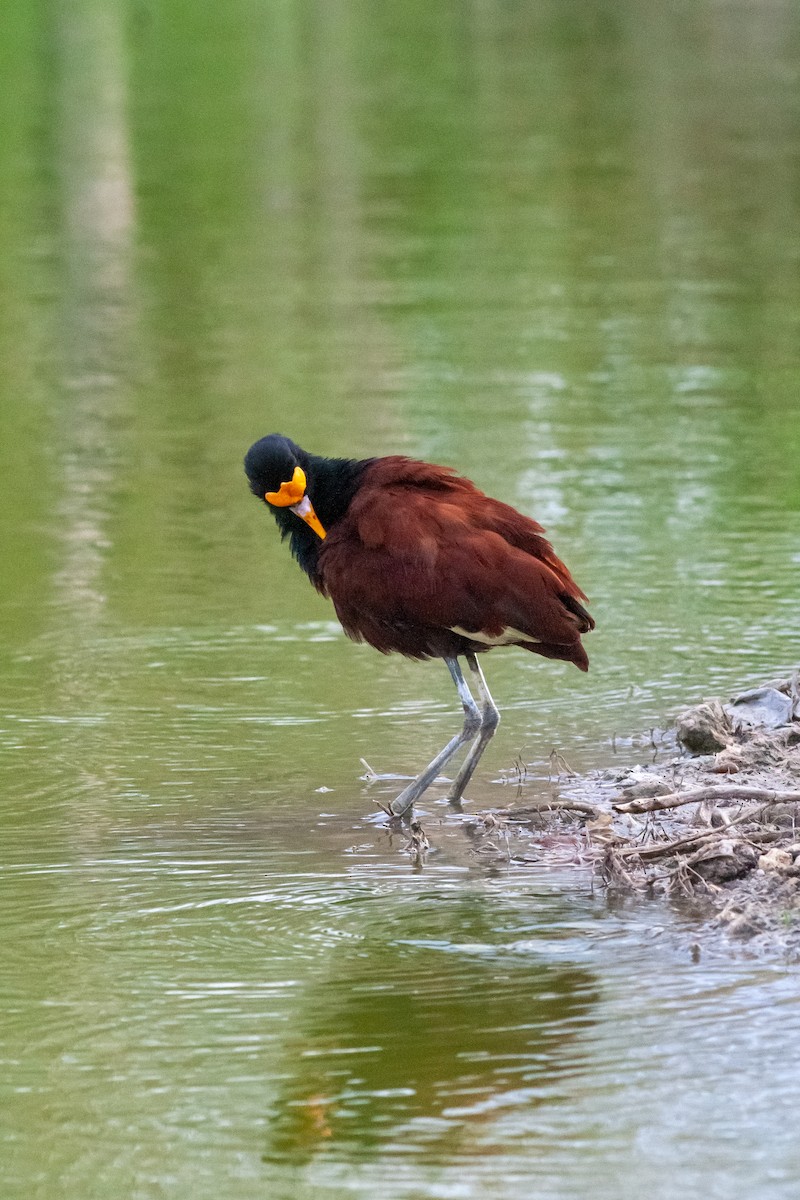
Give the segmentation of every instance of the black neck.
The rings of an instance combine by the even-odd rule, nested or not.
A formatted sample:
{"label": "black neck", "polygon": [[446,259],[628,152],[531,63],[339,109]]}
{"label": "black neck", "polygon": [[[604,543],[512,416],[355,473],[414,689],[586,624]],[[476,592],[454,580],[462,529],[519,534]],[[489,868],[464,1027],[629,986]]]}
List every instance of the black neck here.
{"label": "black neck", "polygon": [[[359,486],[362,473],[373,460],[332,459],[314,455],[302,451],[296,455],[307,478],[307,494],[324,529],[329,532],[344,515]],[[315,585],[319,584],[317,561],[323,542],[309,526],[287,508],[273,508],[273,512],[283,538],[289,537],[292,554]]]}

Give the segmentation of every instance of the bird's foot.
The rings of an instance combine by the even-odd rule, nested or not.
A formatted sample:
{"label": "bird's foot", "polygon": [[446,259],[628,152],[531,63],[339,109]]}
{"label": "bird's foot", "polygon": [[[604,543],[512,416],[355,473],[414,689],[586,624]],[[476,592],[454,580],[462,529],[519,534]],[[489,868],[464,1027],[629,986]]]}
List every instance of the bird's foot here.
{"label": "bird's foot", "polygon": [[430,844],[426,834],[419,821],[415,819],[410,823],[411,838],[404,848],[405,852],[409,853],[416,868],[420,868],[424,865],[427,854],[430,848]]}

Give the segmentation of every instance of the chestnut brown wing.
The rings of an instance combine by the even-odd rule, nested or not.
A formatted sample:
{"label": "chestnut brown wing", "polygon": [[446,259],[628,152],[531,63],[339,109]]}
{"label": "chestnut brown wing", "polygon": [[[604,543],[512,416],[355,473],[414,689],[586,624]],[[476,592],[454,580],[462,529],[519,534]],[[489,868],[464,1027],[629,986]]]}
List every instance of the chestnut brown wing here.
{"label": "chestnut brown wing", "polygon": [[[443,473],[436,480],[366,479],[343,519],[330,530],[319,559],[321,582],[348,634],[387,652],[393,650],[415,657],[454,652],[454,635],[470,638],[478,647],[514,643],[550,657],[567,658],[585,669],[586,659],[579,635],[593,624],[579,601],[584,596],[541,533],[541,527],[504,505],[487,497],[467,481]],[[429,472],[442,470],[421,463]]]}

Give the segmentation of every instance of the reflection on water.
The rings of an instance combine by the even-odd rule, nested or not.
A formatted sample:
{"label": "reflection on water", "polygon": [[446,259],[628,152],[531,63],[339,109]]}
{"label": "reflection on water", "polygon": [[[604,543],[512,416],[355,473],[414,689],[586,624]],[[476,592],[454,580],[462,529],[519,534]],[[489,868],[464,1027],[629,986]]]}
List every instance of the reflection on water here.
{"label": "reflection on water", "polygon": [[[379,1184],[390,1196],[451,1195],[635,1196],[693,1194],[712,1171],[718,1194],[790,1196],[800,1164],[790,1124],[774,1121],[775,1104],[789,1107],[796,1095],[794,1060],[786,1051],[800,1037],[794,976],[779,967],[750,964],[713,945],[693,966],[687,941],[660,905],[610,907],[583,872],[518,868],[493,877],[464,860],[458,828],[441,830],[430,870],[416,876],[371,826],[354,820],[317,823],[297,842],[296,823],[260,820],[240,808],[223,819],[153,818],[148,828],[93,838],[80,855],[43,865],[25,860],[3,872],[3,913],[12,935],[4,940],[3,1046],[26,1046],[0,1083],[6,1115],[5,1172],[12,1194],[24,1194],[34,1168],[28,1143],[37,1142],[43,1192],[74,1194],[144,1193],[174,1161],[177,1192],[210,1195],[222,1177],[243,1194],[373,1194]],[[347,871],[330,867],[349,838],[361,848]]]}
{"label": "reflection on water", "polygon": [[[474,894],[443,904],[437,895],[421,896],[412,913],[401,917],[403,936],[398,936],[397,919],[369,924],[356,963],[350,956],[345,968],[306,992],[299,1002],[296,1027],[287,1045],[286,1084],[281,1087],[270,1124],[270,1154],[300,1161],[323,1149],[338,1158],[413,1155],[423,1162],[484,1152],[498,1114],[523,1111],[538,1102],[558,1103],[570,1094],[564,1082],[584,1061],[573,1045],[578,1034],[589,1026],[599,987],[591,972],[572,965],[551,963],[544,952],[537,955],[535,940],[508,945],[497,944],[497,908],[490,897]],[[431,940],[438,926],[444,926],[444,939],[419,941],[412,935],[421,928]],[[464,943],[449,940],[458,932]]]}
{"label": "reflection on water", "polygon": [[793,11],[781,0],[655,6],[642,0],[455,4],[234,0],[224,5],[5,2],[0,99],[0,884],[0,1085],[3,1198],[348,1196],[670,1200],[679,1195],[794,1200],[800,1167],[792,1123],[775,1118],[798,1105],[794,972],[712,945],[690,964],[691,921],[657,906],[609,906],[580,865],[517,864],[488,872],[434,790],[422,814],[433,848],[421,872],[374,811],[393,781],[364,781],[362,757],[383,776],[412,775],[460,724],[442,665],[404,663],[347,643],[247,492],[240,456],[256,437],[278,428],[322,454],[405,452],[452,464],[540,519],[593,600],[590,676],[513,652],[492,654],[485,667],[504,720],[468,796],[468,809],[508,802],[514,759],[530,764],[530,792],[543,790],[554,745],[576,769],[613,763],[615,740],[662,725],[678,704],[781,672],[798,661],[800,252],[796,166],[798,44]]}

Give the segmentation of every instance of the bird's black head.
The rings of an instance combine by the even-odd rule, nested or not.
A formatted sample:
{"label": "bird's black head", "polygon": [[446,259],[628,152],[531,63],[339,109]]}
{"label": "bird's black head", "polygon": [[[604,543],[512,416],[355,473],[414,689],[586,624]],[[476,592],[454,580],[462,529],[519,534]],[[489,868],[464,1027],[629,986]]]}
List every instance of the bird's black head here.
{"label": "bird's black head", "polygon": [[361,473],[371,460],[330,459],[310,454],[283,435],[271,434],[254,443],[245,456],[244,465],[251,491],[269,506],[280,529],[282,538],[290,537],[292,553],[316,585],[320,586],[317,568],[317,558],[328,531],[344,514],[358,486]]}
{"label": "bird's black head", "polygon": [[308,457],[303,450],[288,438],[278,434],[271,434],[253,443],[243,460],[251,491],[260,499],[264,501],[267,493],[277,493],[283,483],[291,481],[296,467],[302,468]]}

